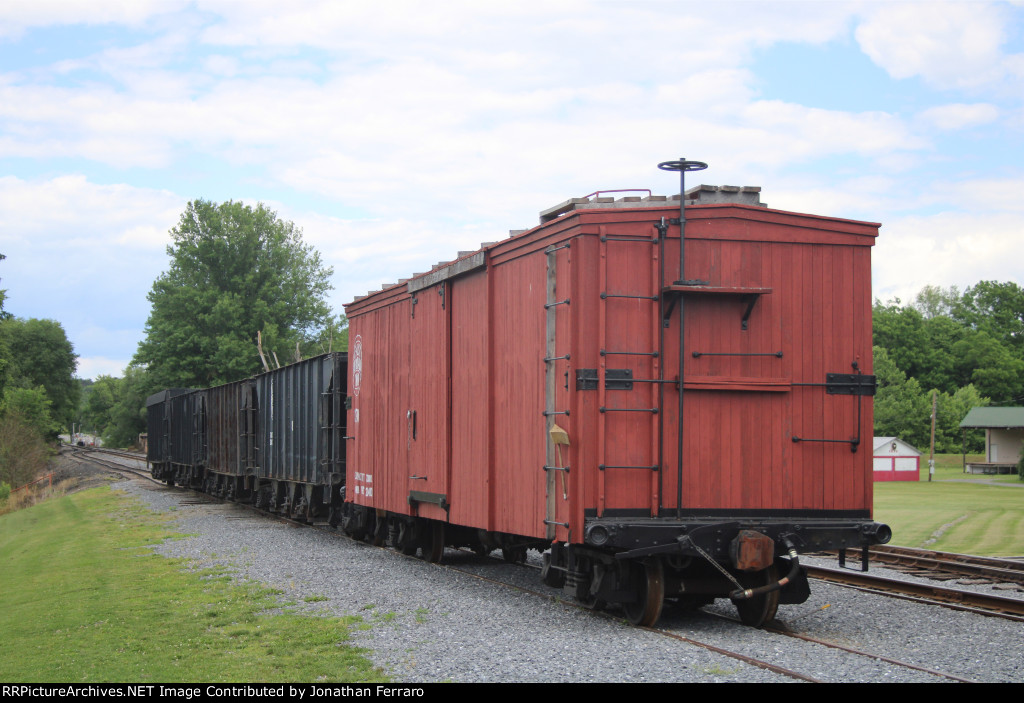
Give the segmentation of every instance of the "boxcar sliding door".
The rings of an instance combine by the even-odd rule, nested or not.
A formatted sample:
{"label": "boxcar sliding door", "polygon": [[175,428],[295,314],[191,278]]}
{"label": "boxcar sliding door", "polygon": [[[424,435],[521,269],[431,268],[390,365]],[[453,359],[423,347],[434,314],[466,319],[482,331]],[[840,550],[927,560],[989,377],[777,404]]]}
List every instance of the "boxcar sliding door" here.
{"label": "boxcar sliding door", "polygon": [[450,281],[443,281],[437,284],[414,292],[412,309],[409,389],[410,397],[405,419],[406,470],[409,501],[413,513],[426,518],[446,520],[448,516],[450,435],[449,411],[450,405],[450,305],[447,299],[451,289]]}

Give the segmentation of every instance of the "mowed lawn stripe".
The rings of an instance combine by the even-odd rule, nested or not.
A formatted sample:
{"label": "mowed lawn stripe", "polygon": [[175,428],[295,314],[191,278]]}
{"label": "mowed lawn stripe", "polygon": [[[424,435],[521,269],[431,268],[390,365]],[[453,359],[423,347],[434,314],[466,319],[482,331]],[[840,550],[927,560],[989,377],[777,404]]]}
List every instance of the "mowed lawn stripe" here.
{"label": "mowed lawn stripe", "polygon": [[953,552],[991,556],[1024,556],[1024,488],[1018,484],[996,485],[950,481],[946,482],[892,482],[875,484],[874,518],[887,523],[893,528],[892,544]]}
{"label": "mowed lawn stripe", "polygon": [[359,618],[318,617],[280,611],[275,592],[257,584],[239,584],[223,573],[187,571],[183,562],[154,554],[148,546],[174,537],[164,518],[146,510],[133,500],[103,487],[55,499],[0,517],[0,630],[0,680],[7,682],[137,682],[156,681],[191,682],[297,681],[360,682],[385,680],[360,651],[347,643],[351,627],[359,623]]}

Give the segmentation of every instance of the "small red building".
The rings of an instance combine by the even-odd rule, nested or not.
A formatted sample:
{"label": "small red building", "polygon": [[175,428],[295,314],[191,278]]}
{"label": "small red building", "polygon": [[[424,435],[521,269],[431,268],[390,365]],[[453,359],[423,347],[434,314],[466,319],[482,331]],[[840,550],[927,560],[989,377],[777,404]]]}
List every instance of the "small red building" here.
{"label": "small red building", "polygon": [[873,455],[873,474],[875,482],[900,481],[919,481],[920,475],[920,462],[921,452],[912,446],[896,437],[873,437],[874,448]]}

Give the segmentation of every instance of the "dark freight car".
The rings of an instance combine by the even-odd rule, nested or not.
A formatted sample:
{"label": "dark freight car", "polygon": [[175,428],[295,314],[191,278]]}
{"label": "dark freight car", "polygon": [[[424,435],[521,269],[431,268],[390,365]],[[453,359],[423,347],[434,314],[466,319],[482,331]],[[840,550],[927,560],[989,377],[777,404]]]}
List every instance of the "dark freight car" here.
{"label": "dark freight car", "polygon": [[170,464],[179,484],[194,487],[200,487],[203,475],[206,457],[206,439],[205,400],[208,390],[199,389],[171,397],[168,402],[170,420]]}
{"label": "dark freight car", "polygon": [[255,465],[255,443],[254,382],[249,379],[207,389],[200,412],[206,423],[205,452],[206,483],[205,491],[231,499],[247,499],[254,487]]}
{"label": "dark freight car", "polygon": [[345,479],[345,443],[346,417],[344,404],[347,391],[347,353],[329,353],[292,364],[254,377],[256,439],[255,437],[256,474],[259,479],[258,504],[282,512],[311,519],[329,515],[331,507],[340,507]]}
{"label": "dark freight car", "polygon": [[181,414],[186,408],[181,402],[171,404],[172,399],[195,392],[191,389],[174,388],[161,391],[150,396],[146,399],[148,444],[147,449],[147,459],[152,468],[153,476],[160,480],[173,481],[174,473],[172,466],[173,457],[179,456],[180,453],[172,450],[173,441],[178,435],[172,428],[184,423],[191,427],[191,417],[186,417]]}

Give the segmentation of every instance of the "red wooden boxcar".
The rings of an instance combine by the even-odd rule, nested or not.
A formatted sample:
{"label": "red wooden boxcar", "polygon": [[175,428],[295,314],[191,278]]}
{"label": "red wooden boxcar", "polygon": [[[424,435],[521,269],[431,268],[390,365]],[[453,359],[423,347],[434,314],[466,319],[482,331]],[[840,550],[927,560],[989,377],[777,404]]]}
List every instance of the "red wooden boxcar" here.
{"label": "red wooden boxcar", "polygon": [[777,603],[803,602],[809,590],[795,554],[805,550],[854,547],[888,540],[888,527],[872,522],[872,417],[870,253],[879,224],[773,210],[759,204],[758,189],[702,186],[687,192],[684,275],[680,275],[679,197],[575,199],[542,214],[542,224],[346,305],[350,326],[350,393],[346,530],[392,537],[401,548],[439,558],[445,544],[504,549],[507,559],[522,559],[527,547],[547,548],[544,578],[586,604],[620,603],[635,623],[657,620],[665,597],[696,605],[727,595],[735,600],[744,620],[756,625],[773,616]]}

